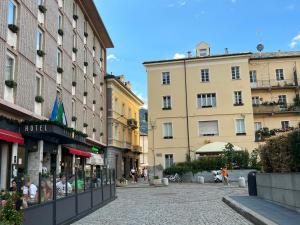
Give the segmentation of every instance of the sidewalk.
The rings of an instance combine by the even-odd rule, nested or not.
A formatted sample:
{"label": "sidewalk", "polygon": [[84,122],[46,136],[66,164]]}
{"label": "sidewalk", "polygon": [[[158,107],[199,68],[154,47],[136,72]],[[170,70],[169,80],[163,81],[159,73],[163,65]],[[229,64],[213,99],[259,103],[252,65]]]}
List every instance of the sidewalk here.
{"label": "sidewalk", "polygon": [[236,211],[255,224],[264,225],[273,225],[277,224],[282,225],[300,225],[300,213],[297,212],[276,204],[262,199],[257,197],[251,196],[229,196],[227,197],[223,197],[223,201],[232,208]]}

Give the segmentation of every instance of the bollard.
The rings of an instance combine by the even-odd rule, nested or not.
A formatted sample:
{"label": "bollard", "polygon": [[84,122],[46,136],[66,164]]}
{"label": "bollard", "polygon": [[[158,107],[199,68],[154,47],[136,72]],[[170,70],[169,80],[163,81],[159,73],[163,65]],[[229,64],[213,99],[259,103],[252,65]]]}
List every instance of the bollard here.
{"label": "bollard", "polygon": [[200,184],[204,184],[204,177],[202,176],[198,176],[198,181]]}
{"label": "bollard", "polygon": [[243,177],[239,177],[238,181],[238,185],[239,187],[244,188],[246,187],[245,178]]}
{"label": "bollard", "polygon": [[169,181],[168,178],[164,178],[163,177],[162,182],[164,186],[168,186]]}

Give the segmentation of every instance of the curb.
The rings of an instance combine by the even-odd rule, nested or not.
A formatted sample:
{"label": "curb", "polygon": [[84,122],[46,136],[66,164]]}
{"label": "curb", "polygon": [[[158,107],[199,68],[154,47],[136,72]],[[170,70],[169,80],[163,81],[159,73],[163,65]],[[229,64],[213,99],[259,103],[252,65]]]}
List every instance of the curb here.
{"label": "curb", "polygon": [[241,215],[256,225],[278,225],[278,224],[264,217],[250,209],[246,207],[229,197],[230,196],[226,196],[222,198],[222,201]]}

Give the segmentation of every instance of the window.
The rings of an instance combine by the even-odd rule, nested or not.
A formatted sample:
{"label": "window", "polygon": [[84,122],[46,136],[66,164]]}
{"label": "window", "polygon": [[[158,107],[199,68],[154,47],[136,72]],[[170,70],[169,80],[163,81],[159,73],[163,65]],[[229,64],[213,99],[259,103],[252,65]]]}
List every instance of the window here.
{"label": "window", "polygon": [[44,5],[44,0],[37,0],[37,5]]}
{"label": "window", "polygon": [[128,119],[132,118],[131,117],[131,108],[129,108],[128,111]]}
{"label": "window", "polygon": [[262,129],[262,123],[260,122],[256,122],[255,121],[254,126],[255,131],[258,131]]}
{"label": "window", "polygon": [[122,114],[124,117],[125,113],[125,103],[122,103]]}
{"label": "window", "polygon": [[16,20],[17,18],[16,19],[17,15],[16,17],[17,11],[17,7],[16,3],[12,0],[9,0],[8,9],[8,24],[16,24]]}
{"label": "window", "polygon": [[165,85],[169,85],[170,83],[170,73],[168,72],[163,72],[162,75],[162,84]]}
{"label": "window", "polygon": [[84,77],[84,92],[87,92],[87,79],[88,78]]}
{"label": "window", "polygon": [[172,123],[168,122],[170,123],[164,123],[163,126],[163,138],[166,139],[171,139],[173,138],[172,129]]}
{"label": "window", "polygon": [[199,125],[198,123],[199,129],[199,136],[215,136],[219,135],[218,128],[218,121],[199,121]]}
{"label": "window", "polygon": [[61,67],[60,68],[62,67],[62,52],[59,48],[57,51],[57,67]]}
{"label": "window", "polygon": [[200,49],[200,55],[201,57],[206,56],[207,56],[207,49]]}
{"label": "window", "polygon": [[201,69],[201,81],[204,82],[209,82],[209,69]]}
{"label": "window", "polygon": [[75,3],[73,3],[73,15],[77,15],[77,8]]}
{"label": "window", "polygon": [[36,75],[36,96],[41,96],[42,94],[42,87],[41,76],[40,75]]}
{"label": "window", "polygon": [[279,95],[278,98],[278,103],[280,108],[286,108],[287,106],[287,100],[286,95]]}
{"label": "window", "polygon": [[244,119],[236,119],[236,134],[239,135],[244,135],[246,134],[245,130],[245,126]]}
{"label": "window", "polygon": [[42,50],[43,48],[43,33],[39,28],[36,35],[37,42],[36,45],[36,50]]}
{"label": "window", "polygon": [[198,108],[205,108],[212,107],[216,107],[216,94],[214,93],[205,93],[201,94],[198,94],[197,96],[197,100]]}
{"label": "window", "polygon": [[119,111],[118,102],[118,98],[115,98],[114,101],[114,111],[117,112]]}
{"label": "window", "polygon": [[163,110],[166,110],[171,109],[171,96],[163,96]]}
{"label": "window", "polygon": [[87,23],[88,22],[84,21],[84,32],[87,32]]}
{"label": "window", "polygon": [[14,80],[14,74],[15,60],[14,56],[10,54],[9,53],[6,57],[5,75],[5,80]]}
{"label": "window", "polygon": [[240,67],[238,66],[233,66],[235,67],[231,67],[232,76],[232,80],[236,80],[240,79]]}
{"label": "window", "polygon": [[84,123],[87,123],[87,111],[85,107],[84,107],[83,111],[84,110],[83,114],[84,118],[83,119]]}
{"label": "window", "polygon": [[72,67],[72,81],[75,82],[76,82],[76,68],[74,67]]}
{"label": "window", "polygon": [[235,91],[234,94],[234,104],[235,106],[239,105],[243,105],[242,96],[242,92],[240,91]]}
{"label": "window", "polygon": [[173,164],[173,154],[166,154],[165,157],[165,168],[168,168],[172,166]]}
{"label": "window", "polygon": [[259,96],[253,96],[252,99],[252,105],[255,106],[259,105],[260,103],[260,101]]}
{"label": "window", "polygon": [[75,100],[72,100],[72,116],[75,116],[76,114],[76,104]]}
{"label": "window", "polygon": [[87,62],[87,52],[85,48],[84,51],[84,62]]}
{"label": "window", "polygon": [[117,140],[118,140],[118,135],[119,137],[118,132],[118,124],[115,124],[114,129],[114,139]]}
{"label": "window", "polygon": [[256,70],[252,70],[251,72],[250,70],[250,82],[252,83],[256,83],[257,81]]}
{"label": "window", "polygon": [[62,29],[63,25],[63,17],[59,12],[58,17],[58,29]]}
{"label": "window", "polygon": [[73,33],[73,48],[77,48],[77,38],[76,33]]}
{"label": "window", "polygon": [[279,80],[284,80],[284,76],[283,69],[276,69],[276,79]]}
{"label": "window", "polygon": [[281,121],[281,125],[282,129],[288,129],[289,127],[289,121]]}

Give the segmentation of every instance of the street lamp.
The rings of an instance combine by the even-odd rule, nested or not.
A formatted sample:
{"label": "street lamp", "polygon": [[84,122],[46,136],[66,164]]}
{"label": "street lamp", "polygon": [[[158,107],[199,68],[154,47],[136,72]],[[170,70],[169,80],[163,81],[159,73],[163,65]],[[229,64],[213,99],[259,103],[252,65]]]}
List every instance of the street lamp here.
{"label": "street lamp", "polygon": [[152,141],[152,145],[153,159],[153,166],[154,178],[156,174],[155,172],[156,172],[155,164],[156,165],[155,161],[156,157],[155,158],[155,153],[154,142],[155,144],[154,139],[154,130],[156,127],[156,121],[150,121],[150,125],[152,132],[152,139],[153,137]]}

